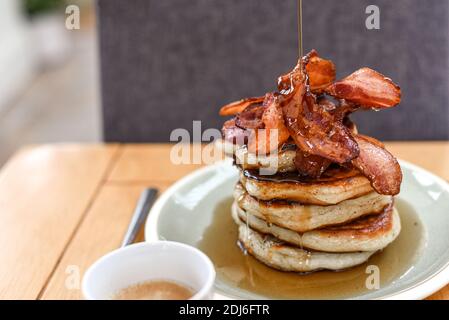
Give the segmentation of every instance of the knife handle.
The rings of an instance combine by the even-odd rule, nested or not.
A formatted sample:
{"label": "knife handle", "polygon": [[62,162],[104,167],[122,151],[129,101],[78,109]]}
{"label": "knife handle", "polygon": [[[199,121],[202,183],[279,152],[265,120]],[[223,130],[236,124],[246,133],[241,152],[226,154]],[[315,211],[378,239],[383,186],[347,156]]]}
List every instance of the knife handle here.
{"label": "knife handle", "polygon": [[139,231],[142,224],[146,219],[153,204],[157,196],[158,190],[154,188],[148,188],[143,191],[139,199],[137,204],[131,221],[122,243],[121,247],[124,247],[132,243],[135,239]]}

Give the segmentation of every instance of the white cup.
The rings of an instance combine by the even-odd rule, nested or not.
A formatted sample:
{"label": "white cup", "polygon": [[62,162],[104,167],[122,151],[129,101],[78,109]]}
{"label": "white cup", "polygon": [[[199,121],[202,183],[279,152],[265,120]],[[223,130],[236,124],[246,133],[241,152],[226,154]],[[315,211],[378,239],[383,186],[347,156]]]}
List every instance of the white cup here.
{"label": "white cup", "polygon": [[203,300],[212,298],[215,275],[215,271],[212,263],[208,257],[198,249],[181,243],[166,241],[159,241],[148,243],[138,243],[118,249],[104,256],[94,263],[85,273],[82,283],[82,290],[85,300],[105,300],[110,299],[121,290],[132,285],[153,280],[166,280],[175,282],[193,289],[195,293],[189,300]]}

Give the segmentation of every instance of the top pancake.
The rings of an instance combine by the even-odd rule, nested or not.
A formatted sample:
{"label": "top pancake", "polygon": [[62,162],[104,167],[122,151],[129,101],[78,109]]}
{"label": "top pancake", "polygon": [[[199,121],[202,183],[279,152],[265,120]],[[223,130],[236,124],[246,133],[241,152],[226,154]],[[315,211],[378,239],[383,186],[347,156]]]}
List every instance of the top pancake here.
{"label": "top pancake", "polygon": [[296,173],[277,173],[274,175],[260,175],[257,170],[241,170],[240,181],[243,186],[250,195],[260,200],[289,200],[307,204],[327,205],[336,204],[342,201],[358,197],[373,191],[368,179],[362,175],[355,169],[338,168],[336,169],[329,169],[318,179],[308,179],[299,177]]}

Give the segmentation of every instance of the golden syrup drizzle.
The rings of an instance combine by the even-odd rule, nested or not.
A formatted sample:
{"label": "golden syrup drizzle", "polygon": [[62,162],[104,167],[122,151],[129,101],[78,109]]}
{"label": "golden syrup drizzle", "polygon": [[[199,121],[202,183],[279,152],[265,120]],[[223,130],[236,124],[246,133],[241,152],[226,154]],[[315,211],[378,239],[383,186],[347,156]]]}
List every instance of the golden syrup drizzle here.
{"label": "golden syrup drizzle", "polygon": [[303,42],[302,23],[302,0],[298,0],[297,3],[297,14],[298,34],[298,50],[299,58],[302,58],[304,54],[303,53]]}

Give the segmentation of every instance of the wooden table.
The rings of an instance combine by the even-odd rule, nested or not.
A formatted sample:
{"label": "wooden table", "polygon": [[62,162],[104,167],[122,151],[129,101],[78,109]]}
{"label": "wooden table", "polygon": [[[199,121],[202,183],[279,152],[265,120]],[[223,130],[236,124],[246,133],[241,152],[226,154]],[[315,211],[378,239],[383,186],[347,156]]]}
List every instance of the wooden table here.
{"label": "wooden table", "polygon": [[[81,299],[79,283],[86,268],[101,256],[119,246],[123,237],[140,193],[144,187],[155,186],[163,191],[175,181],[201,165],[174,165],[169,161],[170,145],[159,144],[137,145],[94,145],[62,144],[26,147],[13,156],[0,172],[0,299]],[[403,142],[387,144],[389,150],[399,157],[421,166],[449,180],[449,142]],[[449,285],[429,298],[434,299],[449,299]]]}

